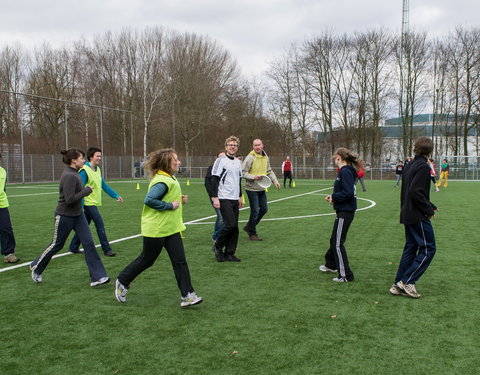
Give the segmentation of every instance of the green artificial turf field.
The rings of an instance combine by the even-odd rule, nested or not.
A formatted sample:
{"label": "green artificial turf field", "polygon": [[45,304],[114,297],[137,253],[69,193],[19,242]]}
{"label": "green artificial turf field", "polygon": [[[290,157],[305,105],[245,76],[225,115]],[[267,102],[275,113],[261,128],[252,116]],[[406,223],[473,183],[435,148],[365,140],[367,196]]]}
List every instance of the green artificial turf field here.
{"label": "green artificial turf field", "polygon": [[[366,181],[367,192],[359,192],[358,211],[347,238],[346,247],[356,281],[344,284],[331,282],[332,275],[317,271],[328,245],[333,219],[331,206],[324,201],[324,195],[331,192],[332,181],[297,181],[294,189],[268,189],[269,211],[257,229],[264,242],[251,242],[241,229],[237,255],[242,263],[216,263],[211,248],[212,219],[201,219],[214,215],[201,180],[181,181],[183,192],[189,195],[189,203],[184,208],[184,221],[188,223],[184,241],[194,288],[205,299],[201,305],[180,309],[180,297],[167,254],[163,251],[156,264],[133,281],[125,305],[115,301],[113,283],[91,289],[83,255],[69,255],[53,259],[43,275],[44,283],[34,285],[27,266],[0,273],[1,351],[0,374],[339,374],[417,374],[474,374],[480,366],[479,339],[479,246],[476,240],[479,206],[477,198],[479,183],[451,181],[449,187],[431,195],[439,210],[433,224],[436,233],[437,253],[430,267],[416,285],[423,298],[417,300],[388,294],[404,244],[403,226],[399,224],[399,191],[392,181]],[[8,186],[11,213],[21,263],[33,261],[52,239],[53,214],[58,196],[56,184]],[[102,257],[112,282],[123,268],[141,252],[141,238],[121,239],[139,234],[141,209],[148,182],[128,181],[109,183],[126,199],[122,205],[104,195],[104,205],[101,209],[109,239],[118,255],[113,258]],[[240,220],[244,222],[249,217],[248,209],[241,211]],[[10,266],[2,263],[0,271]]]}

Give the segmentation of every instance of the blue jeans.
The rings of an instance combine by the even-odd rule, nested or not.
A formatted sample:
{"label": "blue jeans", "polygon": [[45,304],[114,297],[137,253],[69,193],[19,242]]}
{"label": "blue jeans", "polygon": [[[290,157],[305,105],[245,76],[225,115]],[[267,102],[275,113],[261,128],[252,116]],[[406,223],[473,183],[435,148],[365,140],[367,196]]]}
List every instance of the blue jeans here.
{"label": "blue jeans", "polygon": [[7,207],[3,208],[0,208],[0,233],[1,253],[4,255],[8,255],[14,253],[16,244],[11,222],[8,208]]}
{"label": "blue jeans", "polygon": [[429,219],[427,219],[418,223],[410,225],[405,225],[405,231],[406,241],[395,280],[396,283],[401,280],[406,284],[415,284],[426,270],[430,264],[436,251],[436,246],[433,228]]}
{"label": "blue jeans", "polygon": [[[84,206],[84,211],[87,222],[89,225],[93,219],[95,225],[97,233],[103,252],[106,253],[112,250],[110,246],[109,242],[107,238],[103,220],[100,214],[97,206]],[[80,245],[80,241],[77,235],[75,235],[72,240],[69,246],[69,251],[77,251]]]}
{"label": "blue jeans", "polygon": [[249,220],[246,226],[248,231],[248,235],[256,235],[256,227],[268,210],[266,191],[252,191],[246,190],[249,199],[250,211],[250,215]]}
{"label": "blue jeans", "polygon": [[216,219],[214,227],[214,229],[212,237],[213,241],[216,241],[218,238],[223,229],[224,225],[220,209],[214,208],[215,211],[217,216]]}
{"label": "blue jeans", "polygon": [[52,242],[47,247],[41,255],[32,262],[30,268],[40,275],[45,269],[54,255],[62,249],[71,231],[74,230],[83,245],[84,249],[85,260],[90,273],[91,281],[96,281],[108,275],[95,247],[91,233],[83,212],[80,216],[71,217],[67,216],[56,215],[54,223],[54,233]]}

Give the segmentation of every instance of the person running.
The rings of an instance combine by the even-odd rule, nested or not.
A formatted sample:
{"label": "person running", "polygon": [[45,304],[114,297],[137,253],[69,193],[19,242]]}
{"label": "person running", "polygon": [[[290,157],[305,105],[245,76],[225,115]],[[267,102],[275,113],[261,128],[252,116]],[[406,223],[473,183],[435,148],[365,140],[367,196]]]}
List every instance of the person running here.
{"label": "person running", "polygon": [[357,176],[357,171],[363,167],[363,161],[359,160],[357,155],[345,148],[338,148],[333,156],[335,163],[339,170],[334,186],[333,194],[325,196],[325,200],[332,204],[336,211],[336,215],[330,239],[330,245],[325,255],[325,264],[319,266],[319,271],[326,272],[338,273],[338,277],[331,279],[335,282],[350,282],[354,280],[354,275],[349,265],[346,250],[344,246],[348,230],[354,218],[354,215],[357,208],[356,195],[355,180]]}
{"label": "person running", "polygon": [[182,216],[182,206],[187,203],[188,196],[182,194],[180,185],[175,175],[179,170],[181,164],[174,149],[169,148],[155,151],[149,155],[145,164],[145,171],[150,178],[150,183],[144,202],[141,219],[141,233],[143,237],[143,249],[140,255],[121,271],[115,282],[115,297],[120,302],[126,302],[126,296],[132,282],[144,271],[153,265],[164,247],[169,255],[181,296],[180,307],[187,307],[201,303],[204,300],[195,293],[192,285],[181,234],[185,229]]}
{"label": "person running", "polygon": [[[204,184],[210,199],[210,202],[216,214],[216,219],[212,236],[213,246],[212,248],[215,252],[215,243],[224,227],[223,221],[220,210],[221,209],[213,207],[213,203],[212,199],[215,193],[213,190],[212,171],[213,165],[208,167],[204,180]],[[225,156],[225,151],[221,151],[217,153],[216,159],[217,158]]]}
{"label": "person running", "polygon": [[437,186],[438,189],[441,186],[442,182],[443,180],[444,182],[444,187],[447,188],[448,186],[449,166],[447,159],[443,159],[441,170],[440,177],[436,186]]}
{"label": "person running", "polygon": [[245,187],[249,200],[250,210],[250,215],[249,220],[243,229],[248,235],[250,240],[255,241],[263,241],[257,234],[256,228],[265,214],[268,212],[267,198],[265,189],[256,182],[266,175],[272,180],[277,189],[281,187],[277,180],[276,176],[271,167],[268,155],[265,152],[263,142],[259,139],[253,140],[253,150],[248,154],[243,163],[242,170],[244,179],[246,180]]}
{"label": "person running", "polygon": [[[87,161],[79,173],[84,186],[91,186],[94,188],[93,193],[84,198],[84,213],[89,225],[93,219],[104,255],[112,257],[116,255],[111,248],[107,238],[103,220],[98,209],[102,204],[102,190],[106,192],[111,198],[115,199],[119,202],[123,202],[123,198],[110,187],[103,179],[99,165],[102,158],[102,151],[96,147],[90,147],[87,151]],[[72,240],[69,247],[70,252],[75,253],[80,253],[80,240],[76,234]]]}
{"label": "person running", "polygon": [[286,188],[286,180],[289,179],[289,188],[293,187],[292,186],[292,164],[290,160],[290,156],[286,156],[286,160],[282,163],[282,167],[283,181],[284,188]]}
{"label": "person running", "polygon": [[[0,236],[1,252],[4,257],[4,263],[17,263],[20,259],[15,254],[16,243],[9,213],[9,204],[6,192],[6,186],[7,174],[4,168],[0,166]],[[2,156],[0,152],[0,161]]]}
{"label": "person running", "polygon": [[233,262],[240,262],[241,260],[235,256],[238,240],[239,232],[238,225],[239,209],[243,207],[241,186],[242,168],[241,161],[235,157],[240,141],[236,136],[231,136],[225,140],[225,148],[226,152],[225,156],[218,158],[215,162],[212,169],[212,189],[213,195],[212,200],[214,208],[219,208],[224,222],[224,227],[215,243],[215,257],[218,262],[222,262],[226,261]]}
{"label": "person running", "polygon": [[429,138],[424,136],[418,138],[414,145],[415,158],[405,168],[403,172],[401,194],[400,223],[404,224],[405,230],[405,244],[394,282],[389,290],[392,295],[404,295],[414,298],[421,298],[416,289],[416,283],[429,266],[436,252],[435,238],[433,229],[430,219],[435,217],[436,206],[430,200],[430,169],[427,159],[433,149],[433,141]]}
{"label": "person running", "polygon": [[400,185],[401,180],[402,178],[402,174],[404,167],[403,161],[399,159],[395,169],[396,177],[396,183],[394,186],[398,188]]}
{"label": "person running", "polygon": [[53,256],[62,249],[71,231],[74,230],[78,236],[84,248],[85,260],[90,273],[90,277],[91,281],[90,286],[95,287],[109,282],[109,278],[102,262],[95,247],[93,239],[84,213],[82,209],[82,199],[92,193],[95,189],[91,186],[84,186],[78,172],[83,166],[85,162],[84,156],[84,152],[77,148],[69,148],[71,149],[61,151],[63,163],[67,165],[60,178],[59,190],[60,196],[55,212],[54,229],[53,241],[47,247],[42,254],[33,261],[30,266],[32,280],[37,283],[41,283],[43,279],[42,275]]}

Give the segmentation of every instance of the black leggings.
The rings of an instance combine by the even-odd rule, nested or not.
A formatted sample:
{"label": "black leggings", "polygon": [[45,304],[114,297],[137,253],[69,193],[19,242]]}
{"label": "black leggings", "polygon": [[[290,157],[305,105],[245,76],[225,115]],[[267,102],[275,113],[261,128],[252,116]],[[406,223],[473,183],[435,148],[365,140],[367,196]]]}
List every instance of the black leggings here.
{"label": "black leggings", "polygon": [[127,286],[142,272],[153,265],[160,254],[161,250],[165,247],[170,258],[175,275],[182,297],[184,297],[189,293],[194,291],[192,285],[188,266],[185,255],[182,239],[180,233],[176,233],[166,237],[157,238],[147,237],[143,237],[143,252],[134,260],[119,274],[118,279],[123,285]]}

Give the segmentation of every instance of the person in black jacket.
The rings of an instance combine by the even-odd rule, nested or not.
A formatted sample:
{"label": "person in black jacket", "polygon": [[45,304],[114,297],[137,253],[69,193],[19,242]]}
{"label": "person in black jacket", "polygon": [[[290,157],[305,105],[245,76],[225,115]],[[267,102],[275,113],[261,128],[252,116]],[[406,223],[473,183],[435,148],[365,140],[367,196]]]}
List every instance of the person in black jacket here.
{"label": "person in black jacket", "polygon": [[[210,202],[215,211],[217,216],[212,235],[213,246],[212,248],[215,252],[215,243],[223,229],[224,225],[220,210],[221,209],[213,207],[213,203],[212,199],[215,195],[212,178],[212,171],[213,165],[208,167],[204,180],[204,184],[207,192],[209,196]],[[217,159],[220,157],[225,156],[225,151],[221,151],[217,153]]]}
{"label": "person in black jacket", "polygon": [[344,244],[348,230],[354,218],[354,215],[357,208],[355,180],[357,177],[357,170],[363,169],[363,161],[359,160],[357,155],[345,148],[338,148],[333,156],[336,164],[339,170],[334,186],[333,194],[324,198],[333,206],[336,211],[336,216],[330,240],[330,246],[325,255],[325,264],[319,267],[320,271],[338,273],[338,277],[331,279],[336,282],[350,282],[354,280],[354,275],[349,265],[346,251]]}
{"label": "person in black jacket", "polygon": [[402,176],[400,222],[405,225],[406,241],[394,283],[390,289],[390,293],[396,295],[406,295],[413,298],[421,298],[416,289],[415,284],[429,266],[436,251],[434,232],[430,219],[434,217],[437,207],[430,200],[430,167],[427,160],[433,149],[433,141],[427,137],[419,137],[416,141],[414,147],[415,158],[405,166]]}

